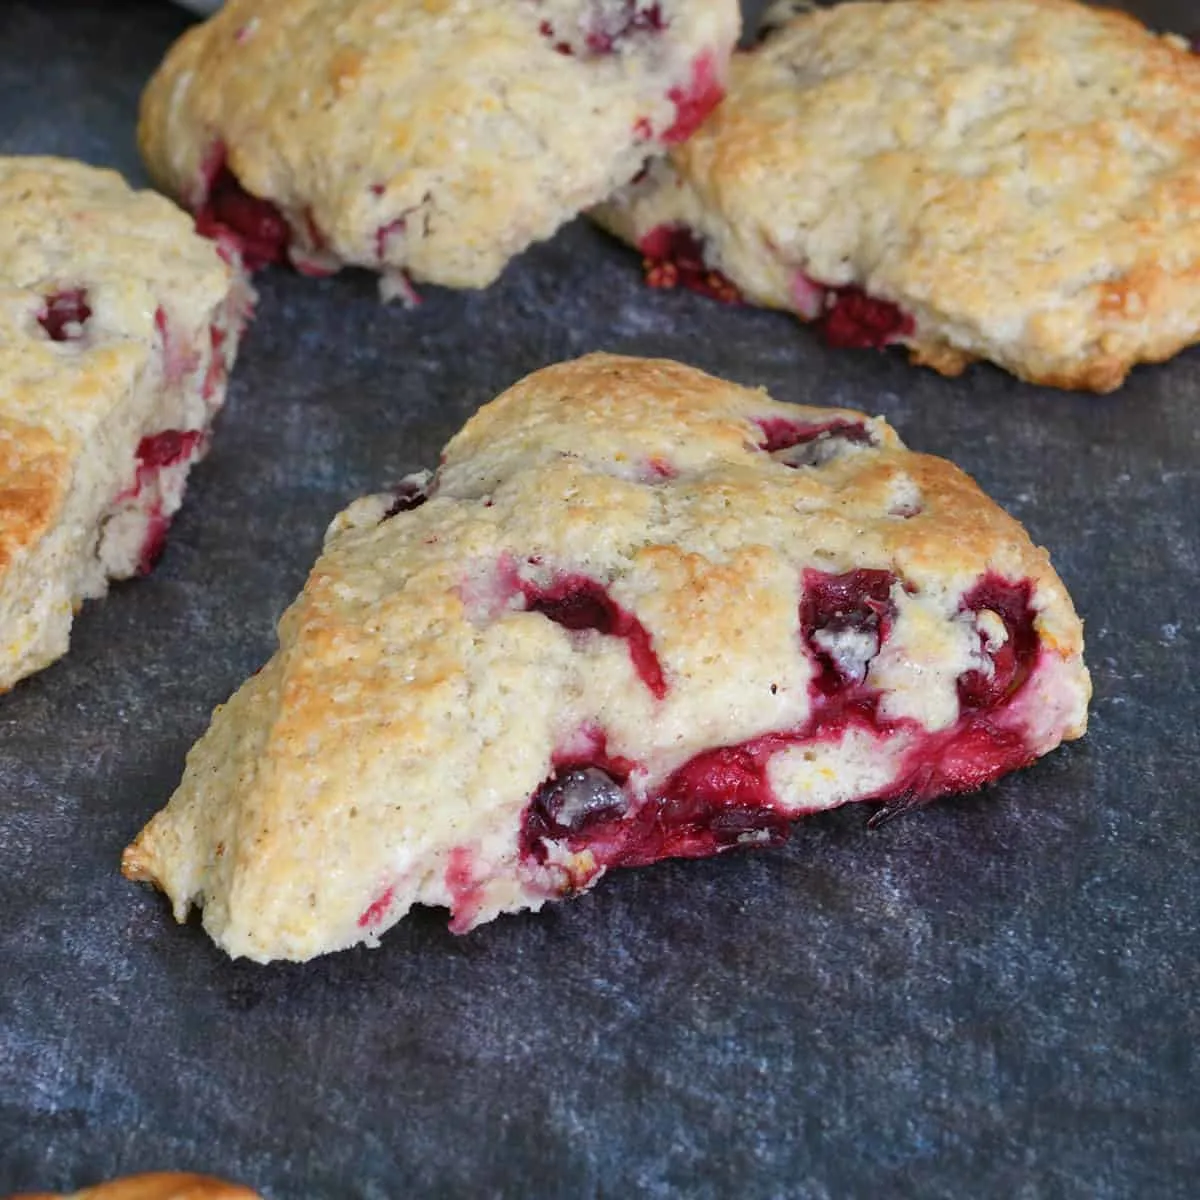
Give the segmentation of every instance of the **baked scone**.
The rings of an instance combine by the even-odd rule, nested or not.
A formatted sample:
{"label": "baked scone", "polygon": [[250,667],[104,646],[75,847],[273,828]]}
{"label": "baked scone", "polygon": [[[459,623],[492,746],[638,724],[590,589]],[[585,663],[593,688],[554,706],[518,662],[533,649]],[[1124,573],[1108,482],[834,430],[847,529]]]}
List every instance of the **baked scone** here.
{"label": "baked scone", "polygon": [[1112,391],[1138,362],[1163,360],[1200,338],[1200,61],[1180,38],[1152,34],[1130,16],[1065,0],[893,0],[771,16],[761,45],[734,58],[726,100],[695,135],[593,215],[609,230],[643,250],[650,280],[793,311],[837,346],[905,345],[914,360],[954,375],[973,359],[988,359],[1026,380],[1066,388]]}
{"label": "baked scone", "polygon": [[257,1193],[248,1188],[205,1176],[171,1172],[162,1172],[132,1176],[102,1184],[68,1195],[43,1193],[14,1195],[8,1200],[261,1200]]}
{"label": "baked scone", "polygon": [[407,278],[472,289],[492,283],[510,258],[631,179],[647,156],[687,137],[721,97],[730,54],[741,27],[737,0],[246,0],[233,0],[208,22],[192,29],[171,49],[143,96],[139,137],[144,157],[157,182],[198,214],[200,229],[236,238],[250,266],[288,259],[302,271],[325,273],[348,263],[381,272],[384,296],[411,295]]}
{"label": "baked scone", "polygon": [[164,889],[181,921],[200,903],[208,932],[231,956],[300,960],[361,942],[373,943],[415,903],[450,907],[454,931],[589,888],[608,868],[780,842],[793,818],[855,800],[885,800],[889,814],[949,792],[973,789],[1084,733],[1089,688],[1078,617],[1045,552],[951,463],[907,451],[885,422],[850,411],[790,406],[676,363],[597,354],[536,372],[481,410],[447,446],[436,475],[412,477],[392,493],[361,499],[335,519],[304,591],[281,620],[278,653],[223,706],[190,756],[180,789],[124,853],[124,873]]}
{"label": "baked scone", "polygon": [[188,470],[207,448],[210,423],[224,400],[226,380],[253,299],[238,262],[195,233],[190,218],[164,197],[133,191],[115,172],[51,158],[1,158],[0,163],[0,691],[65,653],[74,612],[84,599],[104,595],[108,582],[149,570],[161,548],[170,519],[180,505]]}

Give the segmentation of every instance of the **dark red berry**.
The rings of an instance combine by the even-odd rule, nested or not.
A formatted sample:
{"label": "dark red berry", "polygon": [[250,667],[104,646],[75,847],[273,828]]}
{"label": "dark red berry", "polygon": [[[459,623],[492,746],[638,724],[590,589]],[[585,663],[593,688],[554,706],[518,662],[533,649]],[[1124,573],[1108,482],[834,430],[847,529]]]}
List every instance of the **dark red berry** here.
{"label": "dark red berry", "polygon": [[80,288],[56,292],[46,297],[46,306],[38,318],[39,323],[52,341],[61,342],[79,340],[83,335],[83,326],[92,315],[92,311],[87,301],[87,290]]}
{"label": "dark red berry", "polygon": [[680,225],[663,225],[652,230],[641,239],[639,247],[643,255],[646,280],[650,287],[665,289],[680,287],[731,304],[740,303],[742,298],[737,286],[720,272],[706,265],[703,243],[690,228]]}
{"label": "dark red berry", "polygon": [[601,583],[578,575],[568,575],[555,580],[544,588],[526,582],[519,585],[525,596],[528,611],[537,612],[570,631],[594,631],[603,635],[620,637],[626,640],[631,658],[638,675],[656,698],[661,699],[667,694],[666,680],[648,632],[638,619],[615,603]]}

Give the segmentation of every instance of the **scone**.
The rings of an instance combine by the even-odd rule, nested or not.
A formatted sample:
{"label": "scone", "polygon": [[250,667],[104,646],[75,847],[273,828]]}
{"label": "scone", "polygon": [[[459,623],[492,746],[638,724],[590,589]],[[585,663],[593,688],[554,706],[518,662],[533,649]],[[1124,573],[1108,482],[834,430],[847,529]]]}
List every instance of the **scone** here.
{"label": "scone", "polygon": [[260,1200],[257,1193],[248,1188],[205,1176],[170,1172],[162,1172],[132,1176],[99,1185],[68,1195],[42,1193],[14,1195],[8,1200]]}
{"label": "scone", "polygon": [[157,182],[197,213],[200,229],[234,238],[251,266],[287,259],[303,271],[322,273],[350,264],[381,272],[384,296],[409,295],[408,278],[465,289],[491,284],[510,258],[631,179],[647,156],[687,137],[719,99],[741,20],[737,0],[288,0],[233,0],[208,22],[191,30],[173,47],[143,96],[139,137],[144,157]]}
{"label": "scone", "polygon": [[376,939],[414,904],[448,906],[455,931],[586,889],[610,868],[780,843],[794,818],[856,800],[885,801],[885,814],[981,785],[1084,733],[1089,688],[1078,617],[1043,551],[951,463],[907,451],[886,423],[851,411],[790,406],[676,363],[597,354],[536,372],[480,411],[447,446],[437,472],[356,503],[335,519],[303,593],[281,620],[278,653],[222,707],[189,757],[181,787],[124,854],[124,873],[164,889],[181,921],[199,903],[210,935],[234,957],[301,959]]}
{"label": "scone", "polygon": [[225,396],[226,380],[253,298],[237,261],[194,232],[190,218],[160,195],[132,191],[116,173],[49,157],[0,159],[0,691],[65,653],[74,612],[85,599],[104,595],[109,581],[148,571],[162,547],[168,525],[181,502],[188,470],[207,448],[210,425]]}
{"label": "scone", "polygon": [[896,0],[856,4],[769,18],[763,43],[734,57],[727,98],[696,135],[593,214],[603,225],[643,251],[651,283],[689,285],[713,294],[793,311],[836,347],[906,345],[913,359],[953,375],[974,359],[989,359],[1027,381],[1102,392],[1117,388],[1135,363],[1164,360],[1200,338],[1200,61],[1179,38],[1151,34],[1130,16],[1065,0]]}

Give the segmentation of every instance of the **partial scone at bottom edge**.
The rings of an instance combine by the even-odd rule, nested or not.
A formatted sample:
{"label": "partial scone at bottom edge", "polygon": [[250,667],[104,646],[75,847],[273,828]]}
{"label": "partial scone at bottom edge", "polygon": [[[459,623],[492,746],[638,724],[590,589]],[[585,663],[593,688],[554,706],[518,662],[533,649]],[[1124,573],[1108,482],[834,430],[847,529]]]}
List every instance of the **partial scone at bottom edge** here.
{"label": "partial scone at bottom edge", "polygon": [[768,21],[762,44],[734,56],[726,98],[694,136],[591,214],[603,227],[642,251],[649,281],[791,311],[837,348],[905,345],[914,361],[954,376],[976,359],[988,359],[1027,381],[1062,388],[1111,392],[1137,363],[1163,361],[1200,339],[1200,60],[1180,37],[1155,35],[1130,15],[1068,0],[895,0],[845,4]]}
{"label": "partial scone at bottom edge", "polygon": [[204,455],[253,299],[238,260],[195,233],[191,219],[163,196],[132,190],[115,172],[52,158],[0,158],[0,692],[64,654],[74,614],[84,600],[104,595],[109,582],[149,571],[162,548],[171,518],[180,506],[190,466]]}
{"label": "partial scone at bottom edge", "polygon": [[249,1188],[206,1176],[173,1172],[156,1172],[131,1176],[101,1184],[70,1194],[22,1193],[11,1196],[7,1200],[261,1200],[257,1193]]}
{"label": "partial scone at bottom edge", "polygon": [[987,782],[1084,733],[1090,688],[1079,620],[1046,555],[952,463],[907,451],[887,423],[852,411],[792,406],[677,363],[597,354],[536,372],[481,409],[447,445],[438,471],[355,503],[334,520],[304,590],[281,620],[277,654],[215,714],[171,800],[124,853],[124,873],[165,890],[180,921],[198,903],[209,934],[232,956],[301,960],[362,942],[372,944],[414,904],[448,906],[455,931],[590,888],[608,868],[779,843],[796,817],[856,800],[882,801],[887,814]]}

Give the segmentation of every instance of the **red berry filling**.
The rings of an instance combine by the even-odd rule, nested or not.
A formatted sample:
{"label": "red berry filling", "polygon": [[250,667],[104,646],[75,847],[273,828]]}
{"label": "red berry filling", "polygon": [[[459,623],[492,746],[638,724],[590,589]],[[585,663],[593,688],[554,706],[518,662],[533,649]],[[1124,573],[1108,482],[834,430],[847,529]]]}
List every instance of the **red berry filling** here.
{"label": "red berry filling", "polygon": [[444,877],[444,882],[450,894],[452,918],[450,928],[453,933],[466,933],[475,923],[484,899],[484,888],[475,873],[472,853],[464,847],[456,847],[450,854],[449,862]]}
{"label": "red berry filling", "polygon": [[158,470],[175,465],[192,456],[204,436],[201,430],[168,430],[141,439],[136,452],[139,465],[139,473],[143,470]]}
{"label": "red berry filling", "polygon": [[1028,580],[1015,583],[990,573],[965,596],[963,610],[978,613],[986,610],[996,614],[1003,622],[1007,637],[998,647],[990,647],[981,634],[982,648],[991,660],[993,672],[972,671],[963,675],[959,682],[959,698],[963,708],[975,710],[998,708],[1012,698],[1028,678],[1036,664],[1039,648],[1032,602],[1032,588]]}
{"label": "red berry filling", "polygon": [[650,231],[639,242],[647,284],[653,288],[670,289],[678,286],[729,304],[741,303],[742,298],[737,286],[720,272],[710,268],[705,263],[703,242],[690,227],[680,225],[661,225]]}
{"label": "red berry filling", "polygon": [[638,620],[615,603],[601,584],[584,576],[569,574],[542,588],[521,580],[518,585],[526,600],[527,611],[537,612],[570,631],[594,631],[606,636],[626,638],[630,655],[638,675],[656,698],[661,700],[667,693],[667,684],[649,634]]}
{"label": "red berry filling", "polygon": [[378,228],[375,235],[376,249],[376,256],[382,263],[386,258],[388,241],[393,235],[403,233],[407,223],[406,218],[400,217]]}
{"label": "red berry filling", "polygon": [[83,326],[92,315],[92,311],[87,302],[88,293],[85,289],[79,288],[54,293],[46,297],[46,306],[38,318],[38,322],[53,342],[78,341],[83,335]]}
{"label": "red berry filling", "polygon": [[[156,479],[161,471],[189,462],[198,454],[204,439],[204,432],[200,430],[168,430],[142,438],[136,450],[137,466],[135,484],[118,498],[118,502],[135,498]],[[151,571],[164,550],[171,519],[162,510],[161,499],[156,499],[145,513],[146,527],[142,545],[139,552],[138,573],[144,575]]]}
{"label": "red berry filling", "polygon": [[[877,695],[865,686],[865,667],[888,634],[894,612],[890,594],[897,578],[889,571],[862,569],[837,575],[806,571],[800,614],[801,633],[819,668],[813,682],[814,715],[803,728],[765,734],[740,744],[703,751],[677,769],[656,792],[635,803],[630,780],[639,768],[628,760],[609,757],[602,735],[594,735],[580,752],[555,763],[554,773],[534,794],[523,815],[519,845],[523,857],[546,865],[553,842],[573,853],[590,850],[594,866],[569,874],[564,891],[584,887],[599,868],[644,865],[664,858],[707,856],[745,845],[775,845],[787,838],[791,816],[782,811],[768,776],[773,756],[789,748],[828,744],[857,728],[883,741],[895,734],[913,738],[890,785],[863,799],[886,802],[870,821],[873,826],[907,809],[948,792],[972,790],[1035,759],[1020,731],[994,719],[1020,690],[1034,669],[1039,649],[1033,625],[1032,584],[985,576],[963,600],[966,611],[991,610],[1002,619],[1009,638],[1000,648],[983,645],[994,661],[993,675],[970,671],[958,681],[963,712],[954,727],[931,735],[909,720],[889,721],[878,716]],[[863,650],[846,663],[820,635],[860,636]]]}
{"label": "red berry filling", "polygon": [[[804,593],[800,608],[800,631],[819,668],[810,685],[817,697],[831,697],[848,688],[863,685],[869,663],[878,653],[880,646],[887,636],[895,612],[890,593],[897,578],[890,571],[862,569],[836,575],[810,570],[804,571]],[[848,643],[845,653],[830,649],[839,637]]]}
{"label": "red berry filling", "polygon": [[697,58],[693,64],[690,81],[685,88],[675,87],[668,92],[668,98],[675,107],[675,121],[660,137],[663,142],[669,144],[682,143],[689,138],[724,97],[725,91],[718,74],[715,56],[710,52],[706,52]]}
{"label": "red berry filling", "polygon": [[244,265],[251,271],[286,260],[291,235],[286,221],[273,203],[248,193],[225,164],[224,149],[218,146],[211,154],[205,172],[205,193],[196,214],[196,228],[199,233],[219,241],[223,236],[232,239],[238,246]]}
{"label": "red berry filling", "polygon": [[795,422],[782,418],[766,418],[756,421],[764,437],[758,448],[777,457],[779,461],[790,467],[817,466],[836,456],[839,447],[846,444],[877,445],[876,441],[865,425],[859,422],[837,419],[821,423]]}
{"label": "red berry filling", "polygon": [[372,928],[379,925],[386,916],[392,904],[394,897],[395,887],[388,887],[358,918],[357,923],[360,928]]}
{"label": "red berry filling", "polygon": [[915,330],[915,320],[892,302],[873,297],[855,285],[832,287],[821,283],[801,272],[792,280],[792,291],[796,310],[801,317],[816,324],[828,345],[837,348],[882,348],[912,335]]}
{"label": "red berry filling", "polygon": [[872,297],[857,287],[850,286],[833,290],[836,297],[817,323],[828,345],[835,348],[882,348],[912,334],[915,328],[914,320],[891,302]]}

